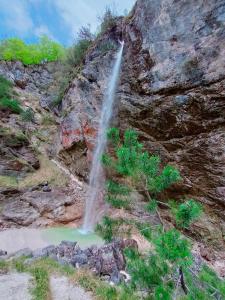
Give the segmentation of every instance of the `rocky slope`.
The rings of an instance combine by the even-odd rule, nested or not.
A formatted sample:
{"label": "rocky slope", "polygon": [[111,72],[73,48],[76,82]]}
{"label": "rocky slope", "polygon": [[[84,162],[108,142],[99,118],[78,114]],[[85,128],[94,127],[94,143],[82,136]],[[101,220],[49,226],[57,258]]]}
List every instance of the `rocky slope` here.
{"label": "rocky slope", "polygon": [[[87,177],[88,163],[94,144],[93,140],[96,134],[101,104],[108,77],[112,67],[115,50],[104,51],[106,44],[116,45],[121,37],[125,42],[124,58],[117,100],[114,111],[113,122],[123,129],[132,127],[138,131],[141,139],[149,151],[160,154],[164,161],[176,165],[179,169],[183,178],[183,182],[167,192],[166,198],[172,198],[192,197],[203,203],[205,208],[205,213],[200,222],[196,223],[192,230],[196,237],[204,240],[209,244],[220,248],[224,248],[225,166],[225,157],[224,152],[225,142],[225,94],[224,90],[225,76],[224,70],[225,66],[224,54],[225,44],[224,36],[225,22],[225,4],[223,0],[215,1],[138,0],[131,14],[123,19],[118,19],[117,24],[97,40],[87,55],[83,70],[72,82],[68,91],[63,100],[62,108],[64,117],[61,123],[61,141],[62,147],[59,154],[62,159],[72,171],[82,177]],[[165,218],[169,219],[168,212],[164,209]]]}
{"label": "rocky slope", "polygon": [[[13,113],[10,109],[0,107],[0,155],[0,229],[11,227],[30,226],[42,226],[66,223],[81,219],[83,213],[85,184],[82,186],[57,166],[49,157],[53,157],[53,153],[57,152],[58,128],[59,121],[57,115],[50,112],[49,108],[54,100],[58,89],[57,84],[57,78],[60,67],[57,63],[52,63],[34,66],[25,66],[19,62],[6,62],[0,61],[0,74],[2,75],[13,83],[14,96],[20,103],[23,110],[32,109],[33,115],[33,120],[27,121],[23,120],[20,114]],[[57,109],[53,109],[56,114]]]}

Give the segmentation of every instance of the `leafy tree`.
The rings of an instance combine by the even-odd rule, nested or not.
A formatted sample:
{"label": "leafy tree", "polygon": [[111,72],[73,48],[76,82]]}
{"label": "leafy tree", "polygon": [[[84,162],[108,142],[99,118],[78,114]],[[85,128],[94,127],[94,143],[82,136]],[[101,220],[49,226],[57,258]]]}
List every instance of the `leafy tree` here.
{"label": "leafy tree", "polygon": [[64,47],[44,35],[40,39],[38,43],[34,44],[27,44],[22,40],[18,38],[11,38],[1,41],[0,46],[0,59],[8,61],[21,61],[26,65],[35,64],[39,64],[45,62],[49,62],[59,60],[63,58],[65,52]]}

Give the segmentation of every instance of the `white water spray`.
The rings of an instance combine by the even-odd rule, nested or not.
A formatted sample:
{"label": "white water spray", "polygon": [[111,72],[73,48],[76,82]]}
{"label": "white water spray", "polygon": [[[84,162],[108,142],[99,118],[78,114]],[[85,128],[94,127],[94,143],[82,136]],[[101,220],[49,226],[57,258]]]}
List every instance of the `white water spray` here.
{"label": "white water spray", "polygon": [[107,134],[106,132],[109,125],[110,120],[112,113],[113,104],[115,97],[117,84],[118,82],[122,57],[124,42],[120,42],[121,45],[116,57],[115,64],[113,68],[112,73],[107,89],[104,99],[101,114],[96,143],[96,147],[94,152],[89,182],[89,193],[86,202],[86,206],[83,227],[82,232],[88,232],[93,231],[96,220],[97,214],[97,206],[101,191],[103,190],[104,180],[103,172],[101,164],[101,158],[104,152],[106,146],[107,140]]}

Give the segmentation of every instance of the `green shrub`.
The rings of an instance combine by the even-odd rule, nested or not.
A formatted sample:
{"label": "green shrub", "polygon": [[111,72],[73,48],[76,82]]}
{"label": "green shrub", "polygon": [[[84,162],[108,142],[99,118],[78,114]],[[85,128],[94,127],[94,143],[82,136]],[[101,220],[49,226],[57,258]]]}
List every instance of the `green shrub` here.
{"label": "green shrub", "polygon": [[44,268],[40,267],[35,267],[31,272],[35,280],[35,283],[36,285],[32,292],[35,300],[46,300],[48,296],[49,292],[49,278],[48,273]]}
{"label": "green shrub", "polygon": [[18,100],[11,99],[5,98],[1,98],[0,101],[0,109],[8,109],[12,112],[18,114],[22,113],[23,111],[23,109],[22,109],[20,104]]}
{"label": "green shrub", "polygon": [[13,87],[12,83],[1,75],[0,76],[0,99],[4,98],[8,98],[11,97],[12,85]]}
{"label": "green shrub", "polygon": [[[135,226],[139,231],[152,245],[151,252],[142,254],[131,248],[125,249],[124,253],[126,260],[128,273],[131,275],[131,281],[127,284],[128,291],[133,291],[133,296],[139,291],[140,299],[157,300],[170,300],[174,299],[185,300],[194,300],[223,299],[225,292],[225,285],[224,281],[220,280],[212,270],[204,266],[197,274],[192,270],[193,259],[190,242],[176,229],[166,230],[164,224],[151,226],[147,222],[121,219],[113,219],[109,217],[104,217],[101,223],[97,225],[97,231],[107,242],[111,241],[116,237],[120,237],[121,231],[123,234],[123,226]],[[102,161],[105,166],[119,175],[120,181],[122,176],[129,182],[128,186],[111,180],[107,182],[106,189],[107,199],[113,206],[120,196],[127,196],[132,188],[144,192],[149,202],[146,208],[149,211],[157,211],[157,195],[176,181],[180,179],[179,172],[174,168],[168,165],[162,167],[158,156],[149,155],[144,149],[143,145],[138,142],[137,134],[133,131],[127,130],[124,135],[124,139],[121,141],[118,129],[112,128],[108,133],[112,148],[108,154],[104,154]],[[191,199],[179,205],[169,204],[168,207],[172,208],[177,224],[182,227],[188,227],[194,220],[198,218],[201,212],[201,206]],[[123,207],[123,201],[120,201],[121,206]],[[125,235],[128,230],[126,228]],[[113,299],[113,292],[111,296]]]}
{"label": "green shrub", "polygon": [[113,11],[110,7],[106,7],[105,11],[102,17],[99,17],[100,23],[101,21],[100,28],[100,34],[102,34],[106,32],[106,31],[114,26],[115,26],[116,22],[116,17],[117,17],[115,12],[113,12]]}
{"label": "green shrub", "polygon": [[55,120],[53,116],[48,113],[47,113],[42,116],[42,120],[41,121],[42,125],[53,125],[55,124]]}
{"label": "green shrub", "polygon": [[37,44],[27,44],[19,38],[11,38],[4,40],[0,43],[0,59],[8,61],[21,61],[26,65],[35,64],[39,64],[45,62],[49,62],[58,60],[63,58],[65,50],[61,45],[51,40],[46,36],[42,36]]}
{"label": "green shrub", "polygon": [[102,44],[99,46],[99,50],[103,53],[105,53],[111,50],[115,50],[116,48],[115,44],[109,41],[110,42],[106,42]]}
{"label": "green shrub", "polygon": [[86,53],[88,49],[91,44],[91,41],[89,40],[79,40],[78,43],[75,44],[71,47],[67,49],[66,54],[65,63],[70,66],[75,67],[79,66],[82,62],[83,63]]}
{"label": "green shrub", "polygon": [[32,122],[34,119],[34,110],[33,112],[32,108],[30,108],[26,109],[27,110],[21,112],[21,117],[24,122]]}
{"label": "green shrub", "polygon": [[102,158],[102,161],[106,168],[114,171],[119,177],[123,176],[128,179],[129,186],[122,185],[114,180],[108,181],[106,189],[107,191],[106,201],[117,207],[129,207],[130,196],[129,195],[132,190],[140,191],[144,193],[149,203],[148,209],[153,208],[157,211],[157,196],[162,192],[173,184],[181,179],[180,175],[178,170],[172,166],[168,165],[162,167],[159,156],[151,155],[146,151],[144,150],[144,146],[138,142],[138,137],[135,131],[131,130],[127,130],[125,131],[123,140],[120,139],[119,131],[115,128],[111,128],[108,132],[108,138],[111,143],[113,151],[110,151],[110,154],[105,153]]}
{"label": "green shrub", "polygon": [[202,206],[194,200],[192,199],[188,199],[190,200],[186,200],[185,202],[178,205],[176,203],[172,202],[170,204],[172,208],[172,212],[175,218],[176,223],[178,227],[184,228],[188,228],[191,224],[194,221],[199,218],[202,212]]}

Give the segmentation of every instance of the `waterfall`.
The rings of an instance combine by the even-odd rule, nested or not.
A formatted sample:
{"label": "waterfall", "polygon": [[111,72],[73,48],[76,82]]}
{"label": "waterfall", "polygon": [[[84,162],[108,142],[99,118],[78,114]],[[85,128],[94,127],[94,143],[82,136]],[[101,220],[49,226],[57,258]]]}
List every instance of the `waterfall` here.
{"label": "waterfall", "polygon": [[106,146],[107,140],[107,131],[112,113],[114,99],[115,99],[117,85],[119,77],[121,63],[124,44],[124,42],[122,42],[117,54],[115,62],[105,95],[102,107],[97,137],[90,174],[89,185],[89,191],[88,196],[86,200],[86,206],[83,227],[83,232],[93,231],[96,222],[97,212],[97,205],[99,201],[101,191],[103,190],[104,183],[104,179],[103,170],[101,164],[101,158],[104,152]]}

